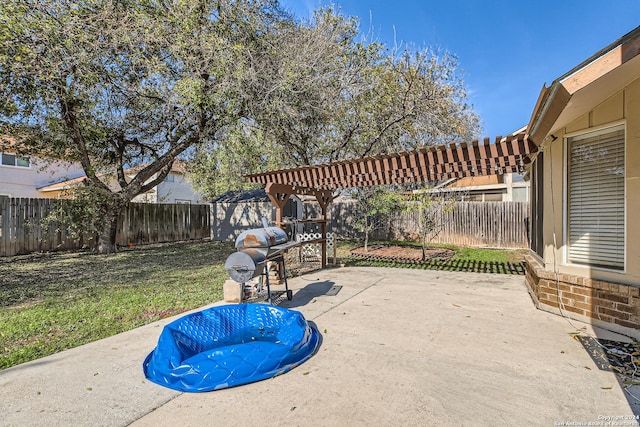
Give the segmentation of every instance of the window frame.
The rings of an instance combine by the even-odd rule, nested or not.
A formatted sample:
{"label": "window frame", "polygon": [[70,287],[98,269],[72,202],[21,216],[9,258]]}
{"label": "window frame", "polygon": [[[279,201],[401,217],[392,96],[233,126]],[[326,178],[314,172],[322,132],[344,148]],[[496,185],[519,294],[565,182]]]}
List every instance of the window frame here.
{"label": "window frame", "polygon": [[[622,120],[565,134],[563,138],[564,164],[563,177],[564,181],[563,190],[563,258],[564,264],[573,267],[623,274],[627,272],[627,247],[628,243],[627,232],[628,219],[627,204],[627,140],[628,134],[625,120]],[[571,140],[578,137],[588,138],[597,134],[605,134],[614,132],[623,130],[623,160],[624,164],[623,183],[623,226],[622,241],[623,255],[622,265],[620,268],[598,264],[574,262],[570,260],[569,202],[570,204],[569,195],[570,163],[571,159],[570,154],[570,148]]]}
{"label": "window frame", "polygon": [[[16,168],[23,169],[31,169],[31,158],[23,156],[13,153],[9,153],[0,151],[0,167]],[[12,156],[14,159],[13,164],[5,164],[3,163],[5,155]],[[19,165],[18,162],[22,160],[27,162],[27,166]]]}

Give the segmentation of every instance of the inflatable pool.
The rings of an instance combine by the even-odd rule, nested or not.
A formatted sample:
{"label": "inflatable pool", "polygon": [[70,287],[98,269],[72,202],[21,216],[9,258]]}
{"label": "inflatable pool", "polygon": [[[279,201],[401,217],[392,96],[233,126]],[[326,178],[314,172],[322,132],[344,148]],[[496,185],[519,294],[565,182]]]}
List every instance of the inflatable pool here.
{"label": "inflatable pool", "polygon": [[158,345],[145,359],[143,368],[146,378],[155,383],[176,390],[190,392],[202,392],[236,386],[269,378],[284,373],[307,360],[315,351],[319,343],[319,334],[316,328],[308,324],[301,312],[264,304],[240,304],[218,306],[184,316],[165,326],[159,338]]}

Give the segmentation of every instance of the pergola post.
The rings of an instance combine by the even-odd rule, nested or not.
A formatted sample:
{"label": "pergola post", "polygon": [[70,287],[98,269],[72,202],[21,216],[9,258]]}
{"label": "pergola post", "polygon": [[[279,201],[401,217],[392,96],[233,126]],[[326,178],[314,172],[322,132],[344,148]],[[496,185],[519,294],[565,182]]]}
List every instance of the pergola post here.
{"label": "pergola post", "polygon": [[282,228],[282,211],[290,197],[294,192],[292,186],[283,184],[269,183],[265,189],[267,195],[276,208],[276,226]]}
{"label": "pergola post", "polygon": [[325,269],[327,261],[327,214],[328,206],[331,202],[333,198],[331,190],[320,190],[305,188],[295,188],[290,185],[275,183],[268,183],[265,188],[266,194],[274,205],[276,209],[276,226],[282,228],[283,224],[282,219],[282,211],[286,204],[292,194],[312,194],[316,197],[321,209],[321,217],[319,222],[321,226],[321,267]]}
{"label": "pergola post", "polygon": [[325,268],[327,261],[327,209],[332,200],[332,193],[327,190],[318,190],[314,192],[321,209],[321,238],[322,240],[321,245],[322,249],[321,264],[321,268]]}

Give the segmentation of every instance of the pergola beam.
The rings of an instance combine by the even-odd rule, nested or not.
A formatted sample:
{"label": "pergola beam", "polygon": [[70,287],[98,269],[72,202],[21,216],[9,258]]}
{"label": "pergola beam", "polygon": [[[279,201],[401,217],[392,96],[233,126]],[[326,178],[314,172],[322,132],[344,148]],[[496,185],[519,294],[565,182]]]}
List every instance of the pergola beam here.
{"label": "pergola beam", "polygon": [[520,171],[525,163],[529,163],[529,157],[537,148],[524,133],[503,138],[498,137],[493,144],[486,137],[481,144],[476,139],[470,144],[464,143],[427,147],[409,151],[345,160],[329,163],[252,174],[244,176],[251,182],[265,184],[273,183],[319,190],[327,190],[331,191],[344,188],[431,181],[482,175],[489,175]]}

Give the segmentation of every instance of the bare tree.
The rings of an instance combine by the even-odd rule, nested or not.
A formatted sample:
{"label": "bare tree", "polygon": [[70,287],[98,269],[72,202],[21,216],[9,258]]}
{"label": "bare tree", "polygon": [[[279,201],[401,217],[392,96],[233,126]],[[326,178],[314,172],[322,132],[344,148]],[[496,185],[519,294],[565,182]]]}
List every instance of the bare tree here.
{"label": "bare tree", "polygon": [[[229,153],[227,145],[214,141],[214,146],[204,147],[194,156],[200,166],[192,177],[208,193],[219,192],[225,189],[212,184],[222,182],[240,186],[237,164],[246,173],[263,171],[275,168],[297,166],[412,148],[470,138],[479,132],[478,118],[467,103],[464,85],[454,57],[445,53],[440,55],[430,49],[393,51],[381,43],[369,41],[360,34],[357,19],[340,15],[329,7],[317,10],[312,21],[283,25],[268,46],[269,54],[254,59],[254,64],[269,73],[252,74],[257,77],[250,81],[252,120],[240,122],[244,142]],[[224,158],[214,154],[228,153]]]}
{"label": "bare tree", "polygon": [[453,56],[446,54],[439,55],[428,49],[416,51],[406,50],[399,52],[387,49],[385,45],[360,38],[357,19],[341,16],[330,8],[317,10],[313,21],[292,28],[293,34],[280,33],[284,38],[280,44],[279,80],[271,86],[282,94],[261,99],[267,104],[258,118],[266,134],[282,147],[284,156],[290,166],[335,160],[375,153],[395,151],[470,137],[478,132],[478,119],[466,101],[466,93]]}

